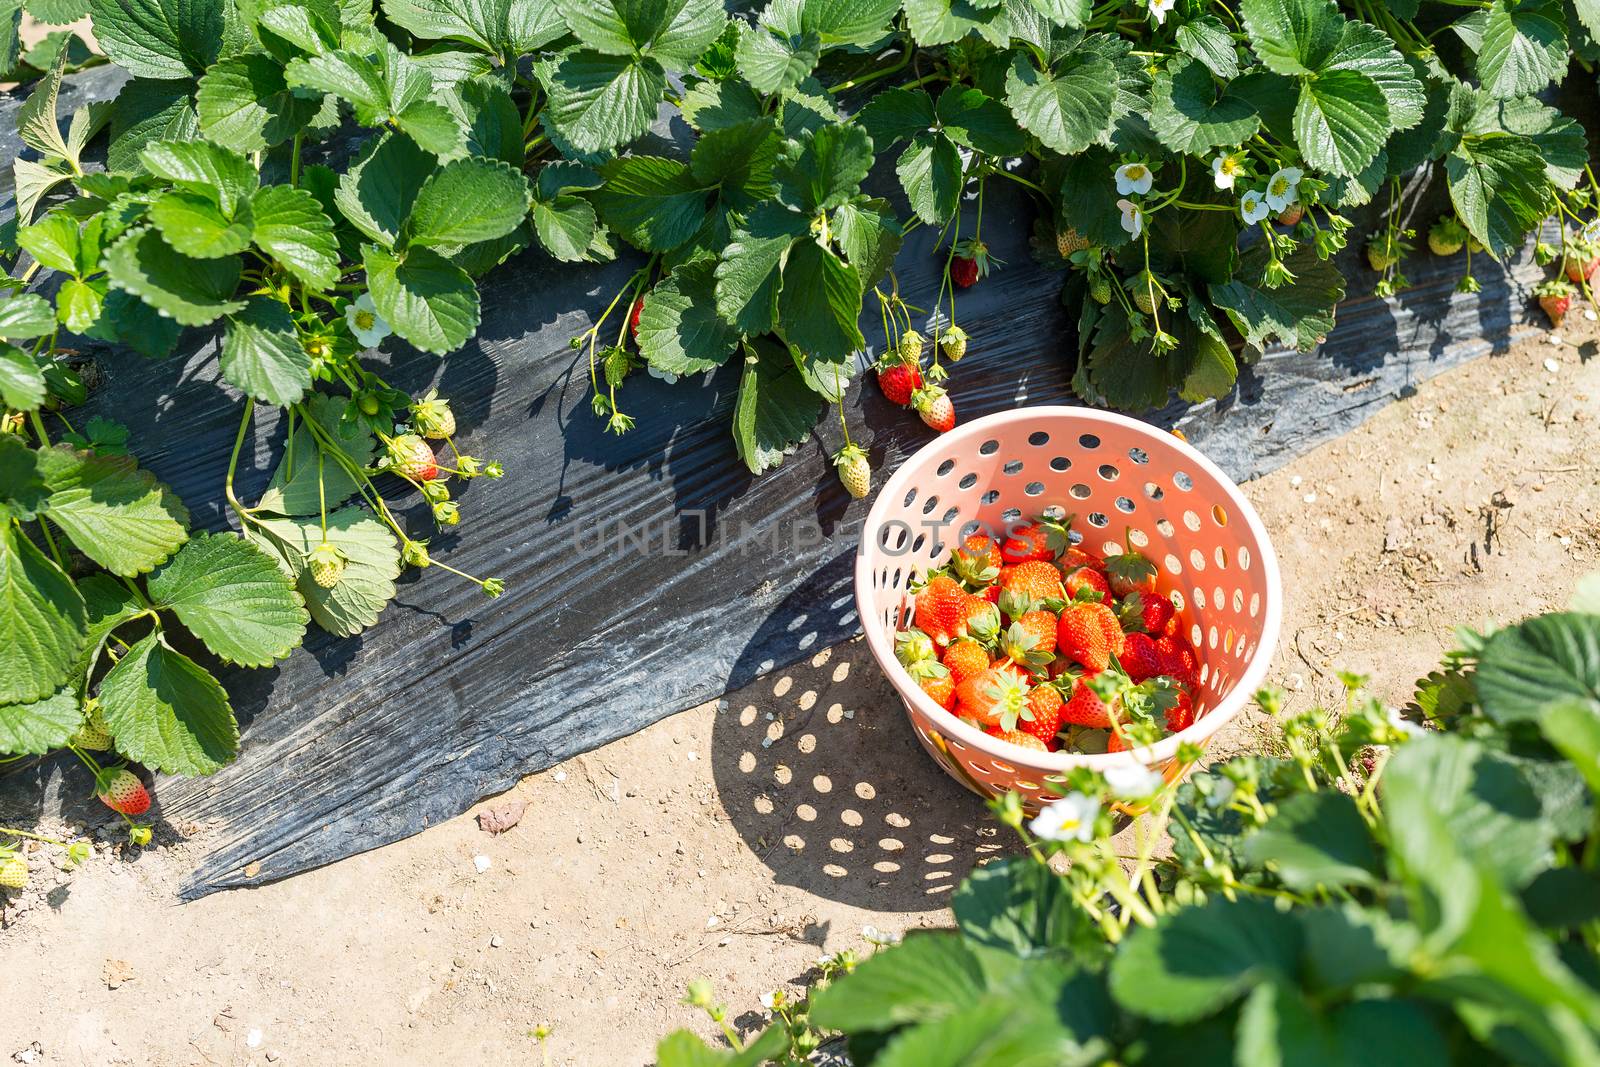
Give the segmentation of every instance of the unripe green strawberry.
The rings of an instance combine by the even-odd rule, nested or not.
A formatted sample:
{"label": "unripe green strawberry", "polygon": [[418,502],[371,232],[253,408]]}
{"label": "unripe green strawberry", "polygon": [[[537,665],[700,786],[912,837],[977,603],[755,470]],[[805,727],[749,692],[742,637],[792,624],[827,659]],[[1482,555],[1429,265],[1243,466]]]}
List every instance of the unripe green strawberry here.
{"label": "unripe green strawberry", "polygon": [[441,439],[453,436],[456,430],[456,420],[448,400],[438,397],[437,390],[430,389],[421,399],[412,404],[411,409],[413,421],[421,434],[425,437],[433,439]]}
{"label": "unripe green strawberry", "polygon": [[21,856],[11,853],[0,858],[0,888],[19,890],[26,888],[29,880],[29,869],[25,860]]}
{"label": "unripe green strawberry", "polygon": [[901,360],[908,364],[918,364],[924,348],[925,339],[917,330],[911,329],[901,335],[898,346],[898,353]]}
{"label": "unripe green strawberry", "polygon": [[405,434],[393,439],[389,445],[389,455],[394,468],[399,473],[415,481],[428,482],[438,477],[437,459],[431,447],[417,434]]}
{"label": "unripe green strawberry", "polygon": [[940,334],[938,341],[941,354],[952,362],[959,362],[967,352],[968,336],[959,326],[951,326]]}
{"label": "unripe green strawberry", "polygon": [[1129,288],[1135,304],[1141,312],[1147,315],[1154,314],[1156,305],[1163,292],[1160,286],[1147,271],[1142,271],[1129,282]]}
{"label": "unripe green strawberry", "polygon": [[1468,235],[1466,242],[1468,250],[1474,254],[1482,254],[1485,250],[1483,244],[1474,237]]}
{"label": "unripe green strawberry", "polygon": [[1439,220],[1429,231],[1427,241],[1432,253],[1443,257],[1459,253],[1467,241],[1467,232],[1462,224],[1453,218],[1447,217]]}
{"label": "unripe green strawberry", "polygon": [[145,787],[138,777],[126,769],[116,769],[102,772],[97,776],[96,793],[98,799],[113,810],[125,815],[134,816],[142,814],[151,807],[151,799]]}
{"label": "unripe green strawberry", "polygon": [[307,558],[308,570],[316,584],[323,588],[331,589],[337,586],[342,577],[346,562],[345,556],[331,543],[324,541],[311,551]]}
{"label": "unripe green strawberry", "polygon": [[1367,259],[1372,270],[1378,273],[1382,273],[1397,264],[1400,259],[1399,251],[1390,242],[1380,239],[1369,243],[1366,250]]}
{"label": "unripe green strawberry", "polygon": [[1090,275],[1089,282],[1089,292],[1092,299],[1098,304],[1108,305],[1112,298],[1112,287],[1110,279],[1103,273],[1097,272]]}
{"label": "unripe green strawberry", "polygon": [[70,746],[80,749],[91,751],[106,751],[112,748],[113,738],[108,729],[98,698],[91,697],[84,704],[85,718],[77,731],[69,741]]}
{"label": "unripe green strawberry", "polygon": [[1057,232],[1056,241],[1059,254],[1064,258],[1070,257],[1073,253],[1088,248],[1090,242],[1072,227],[1068,226]]}
{"label": "unripe green strawberry", "polygon": [[849,443],[835,454],[834,459],[841,482],[852,497],[858,499],[864,498],[871,492],[871,466],[866,452],[858,446]]}

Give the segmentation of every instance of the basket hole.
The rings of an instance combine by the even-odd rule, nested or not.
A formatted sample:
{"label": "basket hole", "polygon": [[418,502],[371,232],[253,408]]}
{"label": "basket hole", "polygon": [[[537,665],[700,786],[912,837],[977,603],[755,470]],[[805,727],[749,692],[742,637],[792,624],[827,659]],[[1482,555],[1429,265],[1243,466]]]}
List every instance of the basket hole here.
{"label": "basket hole", "polygon": [[1175,612],[1182,612],[1185,607],[1185,599],[1181,590],[1173,590],[1169,598],[1173,604]]}
{"label": "basket hole", "polygon": [[1074,483],[1069,490],[1071,496],[1078,500],[1087,499],[1091,494],[1091,490],[1089,486],[1083,483]]}
{"label": "basket hole", "polygon": [[1099,437],[1091,433],[1086,433],[1079,436],[1078,440],[1081,447],[1087,450],[1093,450],[1099,448],[1101,443]]}
{"label": "basket hole", "polygon": [[1241,570],[1249,570],[1251,563],[1251,554],[1248,547],[1241,546],[1238,552],[1238,563]]}
{"label": "basket hole", "polygon": [[1250,599],[1248,610],[1250,617],[1254,618],[1258,616],[1260,608],[1260,597],[1259,593],[1253,593]]}
{"label": "basket hole", "polygon": [[975,486],[978,479],[976,474],[969,472],[960,479],[958,483],[958,487],[963,490],[968,490]]}
{"label": "basket hole", "polygon": [[1108,540],[1102,544],[1102,553],[1105,557],[1121,553],[1123,547],[1116,542]]}
{"label": "basket hole", "polygon": [[1217,649],[1219,642],[1219,633],[1217,627],[1214,625],[1209,628],[1208,635],[1208,647],[1213,650]]}
{"label": "basket hole", "polygon": [[1165,518],[1161,518],[1155,523],[1159,533],[1169,539],[1173,538],[1175,534],[1175,529],[1171,522]]}
{"label": "basket hole", "polygon": [[946,510],[942,517],[941,521],[943,525],[948,525],[952,523],[959,517],[960,511],[960,507],[952,506]]}
{"label": "basket hole", "polygon": [[1098,467],[1098,473],[1101,478],[1108,482],[1115,481],[1120,475],[1120,469],[1111,464],[1103,464]]}
{"label": "basket hole", "polygon": [[1219,610],[1226,604],[1226,594],[1221,586],[1215,586],[1212,591],[1212,602]]}
{"label": "basket hole", "polygon": [[1197,609],[1204,610],[1206,606],[1206,598],[1204,590],[1196,587],[1193,591],[1194,604]]}
{"label": "basket hole", "polygon": [[1116,498],[1115,503],[1116,508],[1125,514],[1132,514],[1135,509],[1134,501],[1125,496]]}
{"label": "basket hole", "polygon": [[1142,529],[1134,528],[1129,528],[1127,535],[1127,540],[1135,547],[1143,548],[1149,545],[1149,537]]}
{"label": "basket hole", "polygon": [[1051,469],[1057,472],[1064,472],[1070,468],[1071,462],[1069,458],[1064,456],[1056,456],[1051,459],[1050,464]]}
{"label": "basket hole", "polygon": [[1201,645],[1203,640],[1203,633],[1201,627],[1196,623],[1191,626],[1190,637],[1190,642],[1197,647]]}
{"label": "basket hole", "polygon": [[1182,520],[1186,528],[1192,532],[1198,532],[1201,527],[1201,521],[1198,515],[1192,510],[1183,511]]}
{"label": "basket hole", "polygon": [[1225,551],[1221,546],[1217,546],[1214,550],[1213,558],[1216,565],[1220,569],[1226,569],[1227,564]]}
{"label": "basket hole", "polygon": [[1159,486],[1153,482],[1146,482],[1143,488],[1144,493],[1150,500],[1158,501],[1164,498],[1164,490]]}
{"label": "basket hole", "polygon": [[1089,513],[1088,521],[1091,525],[1099,528],[1103,528],[1109,525],[1109,520],[1105,514],[1098,512]]}
{"label": "basket hole", "polygon": [[1212,516],[1214,520],[1219,527],[1227,527],[1229,519],[1228,511],[1219,504],[1212,507]]}
{"label": "basket hole", "polygon": [[1004,474],[1009,475],[1015,475],[1021,472],[1023,468],[1023,462],[1020,460],[1013,460],[1005,463],[1002,469]]}
{"label": "basket hole", "polygon": [[1236,588],[1233,593],[1232,602],[1233,612],[1238,613],[1244,609],[1244,595],[1242,589]]}
{"label": "basket hole", "polygon": [[946,476],[955,468],[956,464],[955,459],[947,459],[939,465],[936,472],[938,476]]}
{"label": "basket hole", "polygon": [[939,498],[936,494],[925,499],[921,512],[925,515],[931,514],[936,508],[939,502]]}
{"label": "basket hole", "polygon": [[1066,511],[1061,505],[1053,504],[1045,507],[1041,513],[1043,517],[1054,520],[1063,521],[1066,519]]}
{"label": "basket hole", "polygon": [[903,568],[897,567],[894,572],[891,581],[891,586],[897,588],[901,585],[902,581],[905,576]]}
{"label": "basket hole", "polygon": [[1046,431],[1040,430],[1032,433],[1028,439],[1029,444],[1036,447],[1042,446],[1048,443],[1050,439],[1050,435]]}
{"label": "basket hole", "polygon": [[1025,488],[1026,495],[1036,497],[1043,494],[1045,487],[1042,482],[1035,481],[1029,483]]}
{"label": "basket hole", "polygon": [[1194,570],[1199,571],[1203,571],[1206,566],[1204,557],[1198,548],[1190,549],[1189,561]]}
{"label": "basket hole", "polygon": [[991,455],[997,452],[999,448],[999,442],[994,439],[989,439],[981,444],[979,448],[980,455]]}
{"label": "basket hole", "polygon": [[992,765],[995,770],[1003,774],[1015,774],[1015,768],[999,761],[993,761]]}
{"label": "basket hole", "polygon": [[1180,470],[1174,473],[1173,480],[1175,487],[1182,491],[1186,492],[1192,490],[1193,486],[1193,479],[1187,472]]}
{"label": "basket hole", "polygon": [[982,504],[987,505],[992,504],[998,500],[1000,495],[998,490],[992,489],[985,492],[980,499]]}
{"label": "basket hole", "polygon": [[1164,564],[1169,573],[1176,576],[1182,573],[1182,566],[1177,556],[1170,553],[1164,558]]}
{"label": "basket hole", "polygon": [[1134,464],[1143,465],[1148,464],[1149,460],[1148,454],[1142,449],[1137,447],[1129,448],[1128,455]]}
{"label": "basket hole", "polygon": [[919,533],[913,541],[911,548],[913,553],[920,553],[927,540],[927,535],[924,533]]}
{"label": "basket hole", "polygon": [[1015,507],[1003,510],[1002,515],[1002,520],[1007,523],[1014,523],[1021,519],[1021,510]]}
{"label": "basket hole", "polygon": [[976,533],[982,528],[982,524],[976,519],[967,521],[960,529],[959,536],[964,540]]}

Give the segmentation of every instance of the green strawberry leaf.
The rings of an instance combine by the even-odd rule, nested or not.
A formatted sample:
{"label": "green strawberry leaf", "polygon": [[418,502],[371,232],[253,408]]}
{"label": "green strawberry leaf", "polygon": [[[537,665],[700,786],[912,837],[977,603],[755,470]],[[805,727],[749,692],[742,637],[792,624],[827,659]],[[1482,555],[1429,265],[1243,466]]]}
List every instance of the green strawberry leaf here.
{"label": "green strawberry leaf", "polygon": [[57,294],[58,318],[69,331],[84,335],[95,325],[102,313],[109,284],[103,277],[86,282],[72,279],[63,282]]}
{"label": "green strawberry leaf", "polygon": [[886,200],[868,200],[853,204],[845,204],[836,209],[832,217],[832,230],[849,263],[859,274],[863,293],[867,292],[887,274],[902,243],[904,235],[898,219]]}
{"label": "green strawberry leaf", "polygon": [[109,635],[124,623],[146,613],[147,606],[141,595],[108,574],[90,574],[78,582],[78,588],[85,601],[87,624],[87,639],[72,671],[72,685],[75,690],[85,691],[88,681]]}
{"label": "green strawberry leaf", "polygon": [[697,141],[690,155],[691,172],[697,182],[704,186],[717,186],[720,203],[723,208],[744,213],[770,198],[773,191],[773,171],[781,143],[775,121],[769,116],[704,133]]}
{"label": "green strawberry leaf", "polygon": [[666,72],[656,60],[647,56],[635,58],[584,50],[569,55],[553,73],[549,88],[550,100],[542,115],[551,129],[580,152],[593,153],[608,152],[644,134],[655,117],[660,102],[667,89]]}
{"label": "green strawberry leaf", "polygon": [[133,295],[181,325],[202,326],[243,308],[246,302],[232,298],[239,284],[243,264],[237,257],[198,259],[178,253],[152,228],[139,228],[126,234],[106,252],[105,264],[112,286]]}
{"label": "green strawberry leaf", "polygon": [[710,190],[697,181],[688,163],[652,156],[631,156],[611,161],[599,169],[605,184],[589,195],[601,220],[629,242],[644,251],[667,252],[691,239],[705,221]]}
{"label": "green strawberry leaf", "polygon": [[315,291],[327,290],[339,279],[338,243],[333,224],[314,195],[304,189],[285,185],[271,185],[258,190],[250,200],[250,209],[253,220],[252,239],[258,248],[272,257],[303,283]]}
{"label": "green strawberry leaf", "polygon": [[40,22],[52,25],[66,25],[87,17],[90,10],[89,0],[25,0],[25,9],[29,15]]}
{"label": "green strawberry leaf", "polygon": [[[359,485],[336,460],[322,456],[315,433],[301,423],[295,429],[265,491],[258,503],[258,510],[287,515],[319,515],[324,503],[329,510],[338,507],[357,491]],[[359,467],[370,465],[378,445],[375,436],[359,419],[344,417],[348,404],[344,398],[314,392],[305,403],[295,410],[303,416],[313,419],[334,445]]]}
{"label": "green strawberry leaf", "polygon": [[62,209],[51,212],[34,224],[20,228],[17,234],[17,243],[46,269],[79,275],[78,260],[82,247],[79,220]]}
{"label": "green strawberry leaf", "polygon": [[248,201],[244,204],[239,218],[229,220],[210,196],[177,188],[160,195],[149,206],[147,215],[168,245],[181,254],[201,259],[210,259],[234,255],[249,247],[252,232]]}
{"label": "green strawberry leaf", "polygon": [[139,158],[142,149],[152,142],[197,137],[200,131],[197,114],[192,95],[193,82],[186,75],[168,80],[157,80],[135,77],[124,85],[112,105],[110,124],[111,140],[107,150],[107,166],[113,173],[140,173],[144,168]]}
{"label": "green strawberry leaf", "polygon": [[961,192],[964,185],[962,158],[956,146],[944,133],[923,132],[916,135],[897,163],[896,171],[909,203],[918,218],[931,225],[943,225],[953,217],[959,205]]}
{"label": "green strawberry leaf", "polygon": [[330,589],[318,585],[308,572],[306,560],[311,551],[324,541],[319,518],[264,518],[249,525],[246,536],[276,554],[284,571],[292,577],[313,619],[322,629],[339,636],[351,636],[376,623],[384,607],[395,596],[394,581],[400,570],[399,550],[390,528],[360,508],[350,507],[330,513],[327,518],[327,539],[346,559],[339,583]]}
{"label": "green strawberry leaf", "polygon": [[64,57],[52,64],[52,68],[17,110],[17,133],[24,144],[46,157],[68,158],[74,156],[62,138],[57,119],[57,105]]}
{"label": "green strawberry leaf", "polygon": [[1002,47],[1009,42],[1010,30],[1005,4],[983,5],[975,0],[905,0],[904,11],[907,24],[916,43],[924,48],[953,43],[975,33],[997,47]]}
{"label": "green strawberry leaf", "polygon": [[148,580],[148,591],[153,606],[170,611],[216,655],[226,662],[259,668],[286,657],[302,641],[308,616],[300,596],[270,553],[230,532],[198,534]]}
{"label": "green strawberry leaf", "polygon": [[0,704],[31,704],[47,697],[68,681],[73,666],[87,638],[84,600],[68,577],[20,531],[7,524],[0,527],[0,625],[11,637],[0,643]]}
{"label": "green strawberry leaf", "polygon": [[1563,78],[1567,69],[1569,52],[1566,35],[1565,16],[1559,4],[1536,0],[1495,0],[1488,6],[1475,68],[1481,85],[1492,97],[1507,99],[1535,94]]}
{"label": "green strawberry leaf", "polygon": [[385,247],[393,247],[423,184],[437,166],[437,159],[404,133],[388,132],[364,146],[347,172],[340,177],[334,199],[339,211],[359,230]]}
{"label": "green strawberry leaf", "polygon": [[12,296],[0,305],[0,338],[13,339],[29,339],[49,333],[55,328],[55,317],[48,303],[37,294],[21,293]]}
{"label": "green strawberry leaf", "polygon": [[[1014,157],[1023,153],[1027,146],[1027,138],[1004,105],[977,89],[950,86],[941,94],[936,105],[937,117],[946,135],[956,143],[996,157]],[[874,147],[883,148],[878,143],[875,136]]]}
{"label": "green strawberry leaf", "polygon": [[676,375],[692,375],[723,365],[738,346],[740,333],[717,315],[715,305],[715,260],[706,258],[679,266],[668,278],[658,283],[646,296],[638,327],[638,343],[640,351],[651,365],[659,370]]}
{"label": "green strawberry leaf", "polygon": [[1230,81],[1239,74],[1238,53],[1231,35],[1219,19],[1211,15],[1202,15],[1190,20],[1177,28],[1174,37],[1176,43],[1183,53],[1205,65],[1212,73],[1225,82]]}
{"label": "green strawberry leaf", "polygon": [[1152,80],[1150,125],[1163,144],[1180,154],[1201,155],[1213,147],[1238,145],[1249,139],[1259,127],[1260,119],[1253,104],[1217,86],[1210,71],[1200,61],[1179,60]]}
{"label": "green strawberry leaf", "polygon": [[736,61],[739,72],[750,85],[763,94],[773,95],[795,88],[812,73],[821,55],[821,40],[817,34],[784,29],[772,21],[775,10],[798,14],[793,5],[781,1],[769,6],[755,26],[742,25],[736,52]]}
{"label": "green strawberry leaf", "polygon": [[1452,202],[1462,223],[1497,259],[1521,247],[1524,235],[1531,231],[1544,215],[1551,192],[1544,161],[1537,146],[1526,138],[1504,135],[1467,137],[1446,157],[1445,166]]}
{"label": "green strawberry leaf", "polygon": [[140,152],[140,159],[148,173],[165,178],[184,189],[213,197],[224,215],[231,219],[241,203],[249,199],[259,186],[259,175],[254,165],[242,153],[202,140],[166,141],[149,142]]}
{"label": "green strawberry leaf", "polygon": [[1066,156],[1076,155],[1108,133],[1118,78],[1116,69],[1106,57],[1083,49],[1070,54],[1050,72],[1040,72],[1022,55],[1015,55],[1005,80],[1006,101],[1019,125],[1039,139],[1045,146]]}
{"label": "green strawberry leaf", "polygon": [[675,69],[688,69],[721,34],[727,20],[719,0],[558,0],[555,6],[582,45],[599,53],[620,56],[650,56]]}
{"label": "green strawberry leaf", "polygon": [[761,98],[746,82],[733,80],[717,82],[699,82],[682,95],[679,110],[685,121],[698,131],[703,133],[762,118],[764,114]]}
{"label": "green strawberry leaf", "polygon": [[786,153],[775,168],[779,200],[791,208],[808,215],[832,209],[854,198],[873,163],[873,144],[867,133],[857,126],[836,124],[804,132],[787,146]]}
{"label": "green strawberry leaf", "polygon": [[753,210],[743,229],[734,230],[716,269],[716,299],[718,314],[742,333],[753,336],[773,331],[777,320],[777,297],[781,281],[779,268],[790,247],[796,239],[808,232],[808,223],[803,216],[770,203]]}
{"label": "green strawberry leaf", "polygon": [[461,83],[445,102],[466,134],[467,154],[497,159],[520,169],[525,159],[521,116],[507,89],[486,78],[476,78]]}
{"label": "green strawberry leaf", "polygon": [[783,268],[778,301],[778,316],[784,338],[790,343],[820,358],[834,359],[862,349],[865,342],[858,325],[861,306],[861,283],[857,270],[814,240],[798,240],[791,248]]}
{"label": "green strawberry leaf", "polygon": [[228,316],[220,357],[220,365],[224,379],[254,398],[280,407],[298,401],[312,385],[311,361],[297,332],[292,314],[284,304],[270,297],[251,297],[242,312]]}
{"label": "green strawberry leaf", "polygon": [[1266,252],[1260,245],[1252,247],[1242,258],[1238,275],[1225,285],[1212,284],[1208,289],[1212,304],[1224,310],[1249,345],[1261,352],[1274,340],[1309,352],[1333,327],[1335,306],[1344,297],[1344,279],[1333,263],[1317,258],[1313,250],[1304,245],[1282,262],[1295,275],[1295,282],[1269,290],[1246,279],[1259,279],[1266,262]]}
{"label": "green strawberry leaf", "polygon": [[65,746],[77,729],[82,718],[82,710],[75,689],[65,686],[39,701],[19,704],[0,704],[0,756],[41,755]]}
{"label": "green strawberry leaf", "polygon": [[555,5],[529,0],[382,0],[383,12],[390,20],[421,39],[460,41],[494,54],[515,55],[537,52],[566,34],[568,29]]}
{"label": "green strawberry leaf", "polygon": [[223,44],[225,16],[223,0],[89,0],[95,41],[117,65],[139,79],[188,79],[201,75],[217,58]]}
{"label": "green strawberry leaf", "polygon": [[891,32],[893,20],[900,8],[899,0],[806,0],[800,7],[800,31],[810,33],[816,33],[825,44],[864,46],[878,42]]}
{"label": "green strawberry leaf", "polygon": [[227,59],[211,66],[199,80],[196,91],[196,109],[201,130],[212,141],[239,152],[256,152],[288,140],[308,123],[317,111],[318,100],[298,94],[287,85],[282,65],[262,53],[249,53]]}
{"label": "green strawberry leaf", "polygon": [[434,171],[419,189],[404,229],[411,243],[441,248],[456,247],[502,237],[516,228],[528,213],[532,194],[527,178],[516,168],[500,161],[477,157],[457,158]]}
{"label": "green strawberry leaf", "polygon": [[939,122],[933,98],[926,91],[901,88],[891,88],[878,93],[857,113],[856,120],[869,134],[874,150],[884,152],[898,143],[934,128]]}
{"label": "green strawberry leaf", "polygon": [[0,435],[0,501],[8,518],[24,521],[33,519],[47,501],[49,491],[39,467],[39,453],[28,446],[19,434]]}
{"label": "green strawberry leaf", "polygon": [[152,633],[134,644],[101,681],[99,696],[106,721],[121,753],[157,771],[184,776],[201,776],[213,773],[235,757],[238,747],[238,728],[226,691],[208,671],[169,646],[161,633]]}
{"label": "green strawberry leaf", "polygon": [[1316,72],[1336,48],[1345,22],[1334,0],[1241,0],[1239,8],[1252,48],[1268,70],[1284,75],[1303,76]]}
{"label": "green strawberry leaf", "polygon": [[97,455],[61,445],[39,452],[39,468],[51,493],[45,508],[49,520],[63,530],[80,551],[110,572],[127,577],[147,572],[168,558],[187,538],[188,513],[176,496],[149,472],[139,468],[131,457]]}
{"label": "green strawberry leaf", "polygon": [[540,243],[551,256],[565,262],[587,261],[592,259],[591,249],[600,232],[600,225],[594,208],[588,201],[571,194],[561,194],[547,200],[535,200],[530,211],[530,216]]}
{"label": "green strawberry leaf", "polygon": [[461,346],[475,333],[480,319],[479,293],[469,274],[426,247],[412,247],[399,255],[369,244],[362,251],[369,289],[379,312],[399,336],[422,351],[444,354]]}
{"label": "green strawberry leaf", "polygon": [[738,454],[753,474],[758,474],[781,464],[785,455],[807,439],[822,407],[822,400],[810,390],[786,347],[761,338],[757,343],[746,343],[746,361],[734,412],[733,433]]}
{"label": "green strawberry leaf", "polygon": [[1307,162],[1317,168],[1342,176],[1357,176],[1377,155],[1392,130],[1383,88],[1364,73],[1349,69],[1326,72],[1303,84],[1294,116],[1295,135]]}

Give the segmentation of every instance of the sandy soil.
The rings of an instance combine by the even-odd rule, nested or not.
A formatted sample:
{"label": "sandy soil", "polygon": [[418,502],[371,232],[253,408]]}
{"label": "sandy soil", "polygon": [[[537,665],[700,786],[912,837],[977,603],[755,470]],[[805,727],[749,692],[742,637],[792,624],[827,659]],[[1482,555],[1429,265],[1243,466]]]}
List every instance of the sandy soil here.
{"label": "sandy soil", "polygon": [[[0,1060],[54,1064],[317,1064],[538,1062],[530,1027],[554,1024],[553,1062],[596,1067],[649,1064],[655,1038],[676,1026],[708,1027],[677,1001],[690,978],[708,975],[748,1027],[761,992],[801,981],[818,954],[859,943],[866,924],[888,931],[946,923],[949,892],[975,860],[1007,847],[975,799],[946,778],[917,748],[890,691],[858,642],[849,644],[521,783],[513,792],[404,842],[277,884],[176,906],[174,891],[204,840],[170,840],[139,856],[104,847],[87,866],[38,892],[0,900]],[[1457,623],[1511,618],[1561,605],[1577,577],[1599,566],[1600,374],[1592,325],[1578,320],[1562,346],[1541,339],[1438,378],[1348,436],[1247,487],[1283,558],[1289,610],[1273,673],[1296,705],[1336,695],[1335,666],[1371,673],[1377,691],[1398,700],[1433,663]],[[528,804],[519,826],[497,837],[482,831],[473,816],[510,799]],[[1221,753],[1250,747],[1260,721],[1247,716],[1218,740]]]}

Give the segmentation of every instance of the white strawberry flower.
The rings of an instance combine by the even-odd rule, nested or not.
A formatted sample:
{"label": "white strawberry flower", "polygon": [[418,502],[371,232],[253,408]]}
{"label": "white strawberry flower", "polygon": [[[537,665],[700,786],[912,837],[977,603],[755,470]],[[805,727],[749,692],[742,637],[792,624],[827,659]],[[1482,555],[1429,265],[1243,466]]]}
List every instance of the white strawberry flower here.
{"label": "white strawberry flower", "polygon": [[1148,166],[1139,162],[1135,162],[1122,165],[1115,169],[1114,175],[1117,192],[1122,196],[1147,194],[1153,186],[1153,173]]}
{"label": "white strawberry flower", "polygon": [[1109,790],[1118,800],[1137,801],[1148,799],[1163,787],[1165,780],[1162,775],[1141,765],[1132,764],[1108,768],[1104,774]]}
{"label": "white strawberry flower", "polygon": [[1214,810],[1219,810],[1228,806],[1231,802],[1237,790],[1237,784],[1230,778],[1221,778],[1215,782],[1214,786],[1206,801],[1208,806]]}
{"label": "white strawberry flower", "polygon": [[1062,842],[1074,840],[1088,842],[1094,839],[1094,822],[1100,808],[1100,800],[1077,791],[1046,807],[1030,822],[1029,829],[1036,837],[1046,840]]}
{"label": "white strawberry flower", "polygon": [[1269,179],[1266,192],[1266,202],[1274,212],[1282,212],[1298,200],[1297,186],[1302,177],[1301,169],[1291,167],[1279,169]]}
{"label": "white strawberry flower", "polygon": [[1266,218],[1271,211],[1261,192],[1257,190],[1249,190],[1242,195],[1240,202],[1240,210],[1245,223],[1249,225],[1256,225]]}
{"label": "white strawberry flower", "polygon": [[1144,217],[1142,208],[1136,203],[1127,199],[1119,199],[1117,205],[1121,212],[1121,227],[1133,237],[1138,238],[1142,232]]}
{"label": "white strawberry flower", "polygon": [[392,331],[390,326],[377,311],[371,294],[364,292],[357,299],[347,306],[345,314],[347,324],[358,342],[365,348],[370,349],[380,344]]}
{"label": "white strawberry flower", "polygon": [[776,1008],[778,1001],[778,994],[775,992],[766,992],[760,998],[760,1002],[763,1008],[770,1012]]}
{"label": "white strawberry flower", "polygon": [[1151,18],[1159,25],[1164,23],[1165,18],[1175,7],[1176,0],[1148,0],[1148,7]]}
{"label": "white strawberry flower", "polygon": [[1390,707],[1385,709],[1385,718],[1388,726],[1395,732],[1408,738],[1420,736],[1425,733],[1424,728],[1417,724],[1405,718],[1398,709]]}
{"label": "white strawberry flower", "polygon": [[879,930],[874,926],[869,924],[863,927],[862,934],[863,938],[872,944],[882,947],[891,946],[899,943],[901,939],[900,935]]}
{"label": "white strawberry flower", "polygon": [[1243,174],[1244,170],[1242,156],[1235,154],[1223,154],[1214,158],[1212,162],[1213,176],[1215,187],[1220,190],[1231,190],[1234,186],[1237,179]]}

